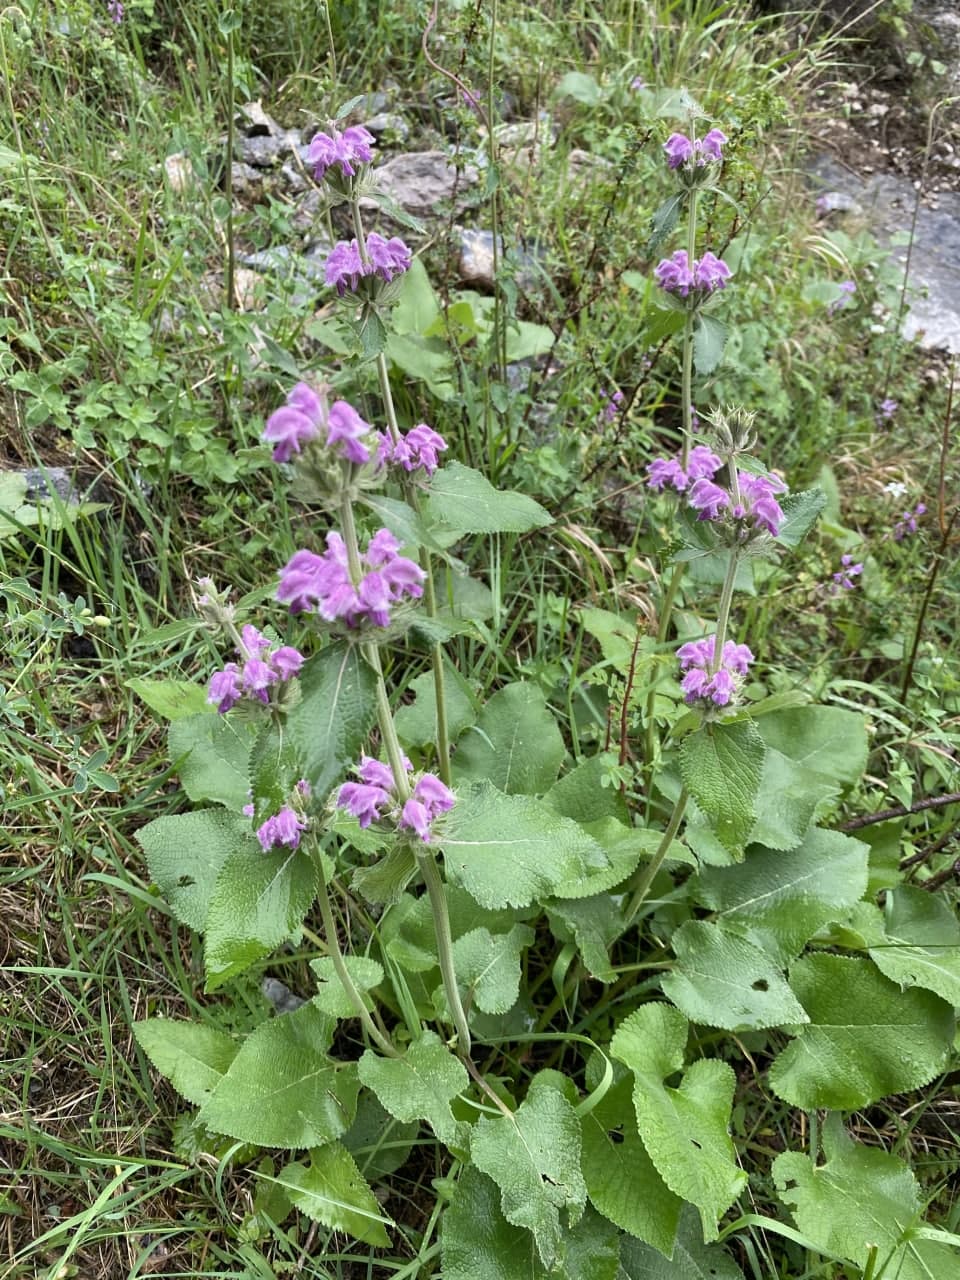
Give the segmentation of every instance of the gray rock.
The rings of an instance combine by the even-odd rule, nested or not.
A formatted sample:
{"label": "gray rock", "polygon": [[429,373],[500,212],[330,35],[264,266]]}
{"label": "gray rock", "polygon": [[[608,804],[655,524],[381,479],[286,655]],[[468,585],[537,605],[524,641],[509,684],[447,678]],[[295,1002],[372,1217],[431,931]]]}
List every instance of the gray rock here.
{"label": "gray rock", "polygon": [[292,1012],[304,1005],[307,1001],[291,992],[284,983],[270,976],[262,978],[261,991],[279,1015]]}
{"label": "gray rock", "polygon": [[247,164],[234,162],[231,169],[231,185],[233,193],[239,195],[249,194],[260,190],[263,182],[263,171]]}
{"label": "gray rock", "polygon": [[862,217],[864,212],[862,207],[850,194],[840,191],[828,191],[818,197],[817,202],[818,213],[842,213],[857,217]]}
{"label": "gray rock", "polygon": [[[461,282],[490,289],[494,287],[494,262],[493,258],[494,238],[492,232],[487,230],[459,228],[460,246],[458,269]],[[538,255],[522,248],[519,252],[510,252],[507,256],[517,284],[522,288],[530,288],[537,276]],[[502,237],[498,244],[500,255],[504,253]]]}
{"label": "gray rock", "polygon": [[[443,212],[442,205],[454,197],[454,192],[463,193],[480,180],[476,167],[468,165],[458,173],[443,151],[427,151],[404,154],[394,157],[376,170],[379,189],[409,213],[419,217],[440,216]],[[375,208],[374,201],[363,201],[365,207]]]}
{"label": "gray rock", "polygon": [[402,143],[408,139],[410,134],[410,127],[403,117],[396,113],[383,112],[363,121],[363,126],[379,141],[384,139],[395,140]]}
{"label": "gray rock", "polygon": [[324,261],[332,246],[318,242],[311,254],[307,255],[295,253],[289,246],[281,245],[240,257],[241,264],[262,274],[283,280],[291,289],[291,302],[298,306],[312,301],[324,287]]}
{"label": "gray rock", "polygon": [[80,505],[85,499],[85,495],[76,486],[76,474],[60,467],[18,469],[15,473],[23,477],[27,486],[25,496],[27,500],[32,502],[49,499],[54,494],[66,505]]}

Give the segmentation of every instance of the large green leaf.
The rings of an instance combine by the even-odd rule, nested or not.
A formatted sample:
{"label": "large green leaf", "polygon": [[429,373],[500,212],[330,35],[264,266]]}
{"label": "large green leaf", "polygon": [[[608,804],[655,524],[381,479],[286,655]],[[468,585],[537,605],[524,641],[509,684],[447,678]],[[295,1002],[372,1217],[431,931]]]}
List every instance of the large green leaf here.
{"label": "large green leaf", "polygon": [[341,641],[330,645],[305,663],[300,674],[301,700],[287,717],[286,732],[302,761],[302,776],[308,780],[317,795],[323,795],[338,780],[345,768],[357,758],[376,717],[376,677],[362,657],[358,646]]}
{"label": "large green leaf", "polygon": [[405,1163],[417,1139],[420,1127],[419,1121],[401,1122],[387,1112],[372,1092],[364,1090],[359,1095],[356,1118],[350,1129],[343,1135],[342,1142],[354,1157],[361,1172],[372,1183],[387,1177]]}
{"label": "large green leaf", "polygon": [[205,689],[194,682],[168,679],[162,680],[143,678],[133,678],[125,682],[125,687],[129,688],[151,709],[168,721],[173,721],[195,715],[211,714]]}
{"label": "large green leaf", "polygon": [[332,1230],[343,1231],[353,1237],[373,1246],[388,1247],[390,1242],[384,1224],[393,1225],[381,1212],[377,1200],[347,1149],[338,1142],[333,1142],[312,1151],[309,1165],[290,1163],[277,1175],[292,1204],[309,1218]]}
{"label": "large green leaf", "polygon": [[904,992],[882,975],[870,960],[815,953],[798,960],[790,970],[790,983],[809,1017],[809,1024],[796,1030],[796,1038],[776,1058],[769,1071],[769,1084],[776,1094],[792,1105],[807,1110],[822,1109],[855,1110],[890,1094],[920,1088],[947,1065],[955,1029],[952,1007],[933,994],[918,988]]}
{"label": "large green leaf", "polygon": [[163,816],[152,821],[137,832],[137,838],[144,850],[150,875],[178,920],[198,932],[204,931],[210,902],[220,871],[230,855],[239,850],[246,850],[251,856],[260,852],[260,847],[253,836],[247,819],[220,809],[205,809],[183,814]]}
{"label": "large green leaf", "polygon": [[723,322],[709,315],[701,313],[696,320],[693,338],[694,363],[698,374],[704,376],[712,372],[721,361],[727,339],[727,327]]}
{"label": "large green leaf", "polygon": [[815,522],[826,506],[827,498],[823,489],[816,488],[791,494],[782,499],[781,506],[785,517],[777,537],[778,542],[791,549],[797,546]]}
{"label": "large green leaf", "polygon": [[[409,689],[415,696],[415,702],[398,707],[395,716],[395,726],[402,741],[411,746],[420,747],[435,744],[438,738],[437,721],[437,706],[434,675],[431,670],[415,678],[409,685]],[[444,699],[449,740],[454,743],[464,731],[476,722],[477,714],[469,689],[462,677],[449,663],[444,663]]]}
{"label": "large green leaf", "polygon": [[[357,1016],[357,1012],[337,974],[332,957],[322,956],[311,961],[310,966],[317,979],[317,992],[312,1001],[326,1014],[338,1018],[351,1018]],[[361,955],[347,955],[342,957],[349,976],[358,992],[363,994],[377,986],[383,981],[384,975],[383,967],[376,961],[369,957]],[[366,1005],[371,1006],[372,1001],[368,1000]]]}
{"label": "large green leaf", "polygon": [[839,1117],[830,1117],[824,1132],[825,1163],[816,1167],[808,1156],[797,1153],[783,1153],[774,1160],[773,1174],[781,1199],[791,1207],[799,1231],[826,1254],[844,1257],[863,1269],[872,1253],[871,1246],[877,1246],[875,1275],[897,1280],[954,1280],[960,1271],[960,1254],[946,1245],[910,1236],[923,1215],[922,1191],[907,1164],[881,1150],[853,1143],[839,1126]]}
{"label": "large green leaf", "polygon": [[718,1244],[704,1244],[700,1224],[692,1207],[688,1205],[683,1211],[675,1245],[670,1255],[634,1240],[623,1240],[621,1251],[621,1273],[617,1280],[743,1280],[743,1272],[727,1251]]}
{"label": "large green leaf", "polygon": [[808,705],[788,708],[759,718],[756,723],[764,743],[846,791],[858,781],[866,765],[868,748],[865,717],[861,713],[831,706]]}
{"label": "large green leaf", "polygon": [[439,1139],[448,1145],[461,1145],[464,1140],[461,1125],[455,1119],[450,1105],[452,1100],[468,1088],[469,1078],[463,1065],[442,1043],[435,1033],[426,1031],[419,1040],[413,1042],[402,1057],[393,1058],[379,1057],[370,1050],[365,1051],[359,1061],[359,1075],[362,1084],[374,1092],[385,1109],[399,1120],[409,1122],[418,1119],[427,1119]]}
{"label": "large green leaf", "polygon": [[662,1254],[671,1255],[683,1201],[667,1187],[650,1158],[638,1134],[631,1097],[632,1081],[626,1074],[582,1120],[582,1170],[589,1198],[595,1208],[622,1229],[651,1245]]}
{"label": "large green leaf", "polygon": [[246,840],[223,864],[211,896],[206,920],[204,957],[207,976],[206,990],[212,991],[297,933],[316,895],[317,873],[314,862],[305,850],[281,846],[265,854],[256,841]]}
{"label": "large green leaf", "polygon": [[682,1069],[689,1025],[681,1013],[665,1004],[653,1003],[642,1006],[619,1026],[611,1044],[610,1053],[635,1073],[634,1099],[639,1135],[664,1182],[677,1196],[696,1205],[700,1213],[705,1239],[716,1239],[718,1218],[728,1209],[747,1182],[737,1163],[736,1154],[728,1129],[736,1080],[731,1066],[716,1059],[698,1059],[685,1072],[678,1088],[666,1087],[664,1080]]}
{"label": "large green leaf", "polygon": [[728,931],[740,933],[771,957],[785,963],[796,956],[810,937],[830,921],[846,919],[864,892],[867,881],[867,848],[862,842],[838,832],[811,829],[798,847],[786,853],[753,848],[744,864],[727,868],[706,868],[692,884],[698,903],[716,912],[716,922]]}
{"label": "large green leaf", "polygon": [[186,1100],[201,1107],[217,1086],[238,1052],[238,1047],[231,1037],[209,1025],[164,1018],[154,1018],[132,1025],[136,1039],[154,1066]]}
{"label": "large green leaf", "polygon": [[678,961],[675,968],[663,977],[661,985],[665,995],[693,1022],[734,1030],[753,1030],[808,1021],[807,1015],[788,985],[778,965],[747,940],[705,921],[689,921],[672,935],[672,946]]}
{"label": "large green leaf", "polygon": [[724,847],[736,856],[740,854],[756,819],[756,799],[760,784],[765,751],[763,740],[752,722],[741,721],[728,724],[719,723],[709,724],[685,737],[681,747],[680,764],[684,783]]}
{"label": "large green leaf", "polygon": [[507,686],[495,694],[485,706],[474,729],[467,733],[459,745],[454,760],[454,770],[456,779],[476,782],[489,781],[503,793],[535,795],[545,792],[555,783],[565,752],[562,736],[538,686],[525,683],[515,683]]}
{"label": "large green leaf", "polygon": [[232,714],[226,716],[211,711],[175,720],[168,728],[168,753],[176,768],[185,792],[194,803],[213,801],[239,812],[246,803],[250,786],[249,761],[253,746],[262,725],[262,719]]}
{"label": "large green leaf", "polygon": [[199,1119],[209,1129],[246,1143],[291,1149],[321,1146],[341,1136],[349,1128],[355,1114],[358,1085],[356,1065],[334,1062],[327,1055],[336,1022],[308,1003],[295,1011],[272,1019],[258,1027],[243,1044],[230,1067],[200,1111]]}
{"label": "large green leaf", "polygon": [[495,489],[482,474],[454,460],[434,474],[424,510],[428,528],[437,528],[445,533],[477,533],[522,532],[552,524],[552,518],[546,510],[531,498],[515,491]]}
{"label": "large green leaf", "polygon": [[577,899],[559,899],[545,903],[553,932],[561,942],[575,939],[584,966],[593,977],[604,983],[615,982],[617,974],[610,964],[609,949],[625,928],[621,903],[611,895],[605,893]]}
{"label": "large green leaf", "polygon": [[582,824],[611,819],[627,825],[630,821],[630,814],[626,803],[617,786],[609,784],[609,772],[618,760],[613,753],[590,757],[581,761],[550,788],[544,798],[558,813]]}
{"label": "large green leaf", "polygon": [[448,875],[484,907],[524,906],[557,892],[563,881],[573,881],[609,864],[600,846],[571,820],[562,817],[540,800],[522,795],[507,796],[486,782],[458,795],[457,804],[447,817],[441,841]]}
{"label": "large green leaf", "polygon": [[795,848],[802,840],[809,828],[819,807],[828,803],[840,793],[840,786],[823,775],[807,768],[774,748],[768,747],[765,754],[760,785],[756,801],[756,821],[749,835],[749,843],[758,843],[769,849],[786,850]]}
{"label": "large green leaf", "polygon": [[501,1190],[501,1209],[507,1221],[532,1231],[543,1264],[549,1269],[558,1261],[563,1233],[560,1211],[566,1208],[570,1225],[576,1224],[584,1210],[587,1194],[580,1167],[581,1147],[581,1125],[574,1108],[549,1077],[542,1075],[533,1078],[526,1098],[514,1114],[493,1119],[481,1117],[471,1133],[471,1156],[476,1167],[495,1181]]}
{"label": "large green leaf", "polygon": [[517,924],[507,933],[493,933],[485,927],[476,928],[457,938],[453,948],[455,971],[467,1007],[473,1005],[487,1013],[496,1014],[507,1013],[518,1000],[521,975],[521,956],[523,951],[533,943],[535,936],[534,931],[526,925]]}
{"label": "large green leaf", "polygon": [[879,939],[871,938],[869,954],[884,976],[906,987],[921,987],[934,992],[956,1008],[960,1006],[960,928],[954,911],[938,897],[915,887],[903,885],[888,893],[885,918],[885,930]]}

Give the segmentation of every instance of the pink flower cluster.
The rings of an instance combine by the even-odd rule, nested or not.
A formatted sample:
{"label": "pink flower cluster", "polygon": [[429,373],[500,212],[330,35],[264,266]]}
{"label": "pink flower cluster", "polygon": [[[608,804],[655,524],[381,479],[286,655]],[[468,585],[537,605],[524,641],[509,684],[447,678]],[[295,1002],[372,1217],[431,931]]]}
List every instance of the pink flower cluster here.
{"label": "pink flower cluster", "polygon": [[894,539],[899,542],[908,536],[916,534],[918,530],[918,518],[926,514],[927,508],[923,502],[917,504],[913,511],[904,513],[902,519],[895,525],[893,533]]}
{"label": "pink flower cluster", "polygon": [[701,259],[695,259],[691,262],[686,250],[676,250],[671,257],[661,261],[654,270],[655,281],[667,292],[686,299],[692,292],[700,298],[724,287],[733,275],[726,263],[709,251],[705,252]]}
{"label": "pink flower cluster", "polygon": [[315,179],[320,182],[329,168],[338,165],[343,176],[355,176],[355,165],[372,162],[373,156],[372,148],[375,144],[375,137],[362,126],[350,126],[341,133],[334,128],[331,134],[317,133],[310,142],[306,157],[307,163],[314,165]]}
{"label": "pink flower cluster", "polygon": [[352,629],[365,623],[381,627],[389,626],[392,607],[406,596],[419,598],[423,593],[424,571],[413,561],[398,555],[399,541],[385,528],[381,528],[370,540],[361,560],[364,574],[356,585],[351,579],[346,547],[341,536],[332,531],[326,535],[327,550],[321,555],[305,550],[298,551],[281,571],[277,599],[290,607],[291,612],[313,611],[329,623],[340,620]]}
{"label": "pink flower cluster", "polygon": [[691,162],[700,167],[709,162],[722,162],[722,147],[728,140],[725,134],[718,128],[713,128],[702,139],[692,140],[682,133],[672,133],[664,145],[669,168],[676,169]]}
{"label": "pink flower cluster", "polygon": [[298,848],[301,834],[307,827],[307,821],[292,808],[284,806],[279,812],[266,820],[258,829],[256,834],[264,852],[270,852],[276,845],[285,845],[291,848]]}
{"label": "pink flower cluster", "polygon": [[326,430],[326,444],[348,461],[359,465],[368,462],[372,455],[371,450],[362,440],[373,430],[347,402],[341,400],[333,403],[328,410],[324,399],[305,383],[299,382],[288,395],[286,404],[268,418],[262,438],[265,442],[273,444],[273,461],[286,463],[308,442],[318,438]]}
{"label": "pink flower cluster", "polygon": [[338,295],[342,297],[348,289],[353,293],[358,289],[360,280],[366,277],[377,276],[387,283],[410,268],[412,257],[411,251],[401,238],[392,236],[389,240],[372,231],[366,238],[367,261],[363,259],[357,239],[338,242],[325,261],[324,270],[326,284],[337,289]]}
{"label": "pink flower cluster", "polygon": [[448,448],[444,438],[426,424],[420,423],[395,442],[389,434],[380,432],[378,458],[380,464],[395,463],[409,473],[420,469],[428,476],[432,476],[439,464],[438,454]]}
{"label": "pink flower cluster", "polygon": [[680,684],[687,704],[706,701],[718,706],[727,706],[736,694],[740,678],[745,676],[754,656],[748,647],[729,641],[724,644],[721,659],[716,671],[712,670],[715,654],[716,636],[712,635],[699,640],[685,643],[677,649],[676,654],[680,661],[681,672],[685,673]]}
{"label": "pink flower cluster", "polygon": [[844,553],[841,557],[841,568],[832,575],[832,581],[828,588],[830,595],[838,595],[841,590],[846,591],[852,590],[855,586],[853,579],[861,574],[863,570],[863,563],[854,564],[852,555]]}
{"label": "pink flower cluster", "polygon": [[716,483],[713,478],[723,465],[722,460],[704,445],[698,445],[691,450],[685,471],[677,459],[656,459],[647,466],[648,486],[659,492],[667,485],[686,494],[688,505],[698,512],[699,520],[719,520],[726,511],[737,521],[748,521],[757,530],[777,537],[785,518],[777,499],[777,495],[787,492],[787,486],[778,477],[737,470],[739,496],[736,500],[729,489]]}
{"label": "pink flower cluster", "polygon": [[[371,757],[363,756],[356,770],[361,782],[345,782],[339,789],[336,804],[356,817],[361,827],[366,828],[373,822],[381,820],[397,805],[396,784],[389,766]],[[432,824],[437,817],[451,809],[455,801],[454,795],[437,776],[425,772],[419,778],[396,819],[397,830],[413,830],[425,843],[432,838]],[[403,763],[409,773],[412,769],[412,764],[404,756]]]}
{"label": "pink flower cluster", "polygon": [[228,711],[246,695],[267,705],[269,701],[269,687],[294,677],[299,672],[304,660],[299,651],[289,646],[273,647],[271,641],[252,625],[247,624],[242,629],[238,652],[243,661],[241,666],[234,662],[227,663],[224,669],[214,674],[209,682],[207,700],[222,714]]}

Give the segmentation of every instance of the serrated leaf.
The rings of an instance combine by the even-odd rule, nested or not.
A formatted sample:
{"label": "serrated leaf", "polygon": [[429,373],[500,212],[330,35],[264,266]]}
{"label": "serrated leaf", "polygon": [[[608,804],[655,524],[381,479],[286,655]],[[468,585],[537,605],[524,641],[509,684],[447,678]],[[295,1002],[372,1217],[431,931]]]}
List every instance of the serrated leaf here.
{"label": "serrated leaf", "polygon": [[301,700],[287,717],[286,732],[291,743],[298,750],[302,773],[318,796],[323,795],[338,779],[348,765],[357,759],[376,717],[376,678],[355,645],[338,642],[330,645],[305,663],[300,674]]}
{"label": "serrated leaf", "polygon": [[585,1207],[587,1195],[580,1168],[581,1144],[581,1124],[572,1104],[554,1087],[552,1081],[540,1075],[533,1078],[526,1098],[513,1115],[492,1119],[481,1117],[471,1133],[470,1151],[475,1166],[497,1183],[501,1193],[501,1209],[507,1221],[532,1231],[541,1260],[547,1268],[553,1267],[559,1257],[562,1234],[560,1210],[566,1208],[570,1225],[577,1223]]}
{"label": "serrated leaf", "polygon": [[392,1220],[384,1216],[375,1197],[348,1150],[337,1141],[312,1151],[309,1166],[294,1162],[281,1170],[278,1177],[292,1204],[309,1218],[332,1230],[345,1232],[354,1238],[376,1247],[389,1247],[390,1240],[384,1225],[393,1225]]}
{"label": "serrated leaf", "polygon": [[689,921],[673,934],[671,942],[678,964],[660,981],[664,993],[692,1022],[733,1030],[753,1030],[808,1021],[807,1015],[791,990],[779,967],[763,952],[746,940],[706,921]]}
{"label": "serrated leaf", "polygon": [[617,787],[602,785],[611,767],[617,764],[616,756],[612,754],[591,757],[582,761],[557,781],[544,796],[544,800],[559,814],[573,819],[582,825],[614,818],[621,825],[630,823],[630,815],[626,802]]}
{"label": "serrated leaf", "polygon": [[711,316],[701,312],[697,317],[694,328],[693,343],[694,362],[697,373],[701,376],[709,375],[721,361],[727,338],[727,325]]}
{"label": "serrated leaf", "polygon": [[[310,966],[317,979],[317,991],[312,1000],[323,1013],[336,1018],[350,1018],[358,1015],[337,974],[331,957],[323,956],[311,961]],[[360,955],[344,955],[343,960],[349,975],[357,990],[363,994],[379,985],[384,979],[383,967],[372,958]],[[367,1001],[368,1008],[373,1002]]]}
{"label": "serrated leaf", "polygon": [[790,970],[790,984],[810,1018],[809,1025],[797,1029],[796,1038],[775,1059],[769,1070],[769,1086],[782,1099],[801,1109],[856,1110],[891,1094],[922,1087],[947,1065],[955,1031],[953,1009],[933,993],[917,989],[904,992],[882,975],[870,960],[815,953],[798,960]]}
{"label": "serrated leaf", "polygon": [[459,1122],[455,1120],[450,1102],[469,1087],[469,1078],[463,1064],[442,1044],[436,1033],[425,1031],[419,1040],[413,1042],[402,1057],[392,1058],[379,1057],[367,1049],[359,1060],[358,1068],[361,1083],[374,1092],[385,1109],[403,1123],[422,1118],[428,1121],[439,1139],[449,1146],[462,1144],[463,1136]]}
{"label": "serrated leaf", "polygon": [[211,711],[175,720],[168,729],[168,750],[171,760],[175,765],[185,792],[194,803],[212,801],[238,812],[248,800],[250,755],[262,722],[242,718],[234,714],[223,716]]}
{"label": "serrated leaf", "polygon": [[212,991],[297,933],[317,894],[317,870],[307,851],[281,846],[265,854],[256,841],[248,840],[227,858],[220,871],[210,901],[206,919],[204,957],[207,976],[206,991]]}
{"label": "serrated leaf", "polygon": [[609,949],[624,930],[625,926],[621,906],[611,895],[604,893],[574,900],[552,900],[545,904],[552,929],[560,941],[564,942],[571,938],[575,939],[584,966],[591,976],[606,984],[616,981],[617,974],[610,964]]}
{"label": "serrated leaf", "polygon": [[[435,678],[432,670],[417,677],[408,685],[416,700],[398,708],[394,717],[398,735],[405,744],[418,747],[435,744],[438,738]],[[476,722],[477,714],[470,691],[462,677],[450,664],[444,662],[444,696],[449,740],[454,743],[463,731]]]}
{"label": "serrated leaf", "polygon": [[899,1280],[954,1280],[960,1259],[957,1251],[943,1244],[910,1237],[922,1214],[921,1189],[907,1164],[886,1152],[854,1143],[838,1129],[839,1117],[831,1117],[823,1135],[827,1162],[816,1167],[808,1157],[797,1153],[783,1153],[774,1160],[773,1173],[780,1198],[790,1206],[799,1230],[827,1254],[843,1257],[863,1268],[876,1244],[877,1274]]}
{"label": "serrated leaf", "polygon": [[757,723],[757,728],[766,745],[777,750],[803,767],[845,790],[857,783],[866,766],[868,746],[865,717],[860,713],[837,707],[812,705],[785,709],[763,717]]}
{"label": "serrated leaf", "polygon": [[697,903],[716,912],[715,922],[728,931],[739,933],[782,964],[797,956],[809,938],[830,921],[846,919],[865,891],[867,880],[867,847],[862,842],[838,832],[811,829],[797,848],[784,852],[752,848],[746,863],[730,868],[705,868],[692,884]]}
{"label": "serrated leaf", "polygon": [[812,822],[819,807],[840,794],[839,784],[793,760],[774,748],[768,746],[764,759],[761,780],[756,801],[756,821],[750,833],[748,842],[761,844],[770,849],[787,850],[794,848],[801,842]]}
{"label": "serrated leaf", "polygon": [[448,816],[440,841],[449,878],[464,888],[482,906],[490,908],[527,906],[536,899],[558,893],[559,886],[609,864],[600,846],[571,820],[562,817],[540,800],[522,795],[506,796],[486,782],[458,794],[457,803]]}
{"label": "serrated leaf", "polygon": [[937,994],[954,1007],[960,1007],[960,928],[954,911],[941,899],[918,888],[903,885],[888,893],[885,917],[885,934],[880,941],[871,940],[869,954],[882,973],[889,979],[905,987],[921,987]]}
{"label": "serrated leaf", "polygon": [[664,1257],[666,1252],[632,1240],[623,1240],[621,1250],[621,1272],[619,1280],[744,1280],[741,1269],[725,1249],[715,1244],[704,1244],[700,1224],[691,1206],[686,1206],[681,1216],[676,1242],[671,1253]]}
{"label": "serrated leaf", "polygon": [[264,1146],[291,1149],[321,1146],[340,1137],[353,1122],[359,1085],[355,1065],[335,1062],[326,1056],[336,1023],[309,1003],[295,1011],[272,1019],[258,1027],[243,1044],[231,1066],[199,1113],[199,1120],[209,1129],[240,1141]]}
{"label": "serrated leaf", "polygon": [[192,681],[168,680],[156,680],[144,678],[134,678],[124,682],[126,687],[136,694],[147,706],[169,722],[195,715],[208,714],[210,710],[205,689]]}
{"label": "serrated leaf", "polygon": [[729,724],[716,723],[707,725],[683,738],[680,757],[681,771],[684,783],[724,847],[735,855],[741,854],[756,818],[756,799],[761,780],[765,749],[763,740],[755,726],[747,721]]}
{"label": "serrated leaf", "polygon": [[269,721],[261,730],[250,755],[250,788],[255,806],[254,827],[258,826],[262,820],[276,813],[289,802],[289,798],[300,778],[299,752],[283,729]]}
{"label": "serrated leaf", "polygon": [[551,524],[553,519],[546,510],[532,499],[516,491],[495,489],[480,472],[454,461],[447,464],[433,476],[425,508],[426,525],[461,534],[472,533],[522,532]]}
{"label": "serrated leaf", "polygon": [[500,791],[509,794],[539,795],[549,789],[556,780],[565,752],[562,736],[538,686],[525,683],[515,683],[502,688],[485,705],[473,730],[465,735],[458,747],[454,761],[455,779],[478,782],[488,781]]}
{"label": "serrated leaf", "polygon": [[728,1133],[735,1081],[730,1065],[715,1059],[698,1059],[686,1070],[678,1088],[667,1088],[662,1081],[682,1069],[689,1024],[680,1012],[662,1003],[646,1004],[622,1022],[611,1043],[610,1054],[631,1069],[635,1076],[634,1099],[638,1130],[651,1159],[667,1186],[677,1195],[698,1207],[706,1241],[716,1239],[718,1218],[729,1208],[746,1183],[746,1176],[737,1166],[735,1149]]}
{"label": "serrated leaf", "polygon": [[582,1170],[589,1198],[597,1210],[623,1230],[650,1244],[661,1254],[671,1255],[683,1202],[663,1182],[639,1136],[631,1098],[632,1084],[629,1075],[612,1087],[600,1103],[582,1119]]}
{"label": "serrated leaf", "polygon": [[391,904],[398,902],[405,888],[417,870],[415,856],[409,842],[404,841],[394,845],[383,858],[373,865],[356,869],[351,880],[352,887],[369,902]]}
{"label": "serrated leaf", "polygon": [[651,222],[651,232],[645,247],[645,256],[650,256],[659,249],[661,245],[676,227],[683,204],[687,193],[679,192],[668,197],[657,209],[653,215]]}
{"label": "serrated leaf", "polygon": [[238,1047],[231,1037],[208,1025],[165,1018],[154,1018],[133,1024],[135,1038],[153,1065],[187,1101],[201,1107],[217,1086],[238,1052]]}
{"label": "serrated leaf", "polygon": [[457,979],[467,1007],[473,1004],[484,1012],[492,1014],[508,1013],[518,999],[521,974],[521,954],[534,940],[534,931],[525,925],[517,924],[507,933],[491,933],[489,929],[481,927],[466,932],[455,941],[453,949],[454,963]]}
{"label": "serrated leaf", "polygon": [[780,502],[785,518],[776,537],[778,543],[792,549],[799,545],[803,538],[819,517],[826,504],[826,495],[820,488],[791,494],[783,498]]}
{"label": "serrated leaf", "polygon": [[210,901],[221,869],[230,855],[239,849],[259,851],[260,847],[253,836],[247,819],[220,809],[207,809],[157,818],[139,830],[135,835],[144,850],[150,875],[177,919],[197,932],[204,931]]}

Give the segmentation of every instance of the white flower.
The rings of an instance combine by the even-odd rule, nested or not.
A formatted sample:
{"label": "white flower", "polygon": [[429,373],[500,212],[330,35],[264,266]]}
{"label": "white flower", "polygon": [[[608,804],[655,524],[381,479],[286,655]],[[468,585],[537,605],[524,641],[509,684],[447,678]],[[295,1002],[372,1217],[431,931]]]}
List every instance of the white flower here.
{"label": "white flower", "polygon": [[893,497],[898,498],[904,496],[907,492],[907,486],[902,482],[891,482],[884,486],[884,491]]}

